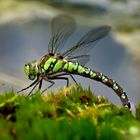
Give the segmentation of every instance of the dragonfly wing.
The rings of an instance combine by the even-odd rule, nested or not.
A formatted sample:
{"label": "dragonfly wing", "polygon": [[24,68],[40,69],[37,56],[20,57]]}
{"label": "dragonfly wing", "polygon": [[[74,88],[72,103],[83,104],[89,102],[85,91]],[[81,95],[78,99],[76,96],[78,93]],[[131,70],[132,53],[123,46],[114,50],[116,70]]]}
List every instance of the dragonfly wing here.
{"label": "dragonfly wing", "polygon": [[97,43],[103,38],[108,35],[109,32],[111,28],[110,26],[102,26],[100,27],[94,28],[82,37],[78,43],[74,46],[62,54],[64,57],[69,56],[69,55],[74,56],[78,54],[85,54],[91,50],[93,48],[94,48]]}
{"label": "dragonfly wing", "polygon": [[68,56],[67,59],[71,61],[79,63],[81,65],[85,65],[87,62],[88,64],[88,62],[90,58],[90,56],[88,55],[80,55],[78,56]]}
{"label": "dragonfly wing", "polygon": [[75,30],[76,26],[76,24],[73,18],[65,15],[61,15],[54,17],[52,20],[51,25],[52,35],[51,39],[49,43],[48,50],[49,54],[50,53],[56,54],[55,53],[60,51],[64,46],[65,43],[70,36]]}

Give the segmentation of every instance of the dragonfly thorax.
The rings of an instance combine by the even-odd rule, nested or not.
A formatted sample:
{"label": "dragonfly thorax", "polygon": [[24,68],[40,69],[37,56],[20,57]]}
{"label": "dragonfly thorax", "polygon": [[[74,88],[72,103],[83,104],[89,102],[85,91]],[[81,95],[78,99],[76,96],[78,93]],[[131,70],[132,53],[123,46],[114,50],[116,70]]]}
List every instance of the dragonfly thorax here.
{"label": "dragonfly thorax", "polygon": [[24,70],[26,75],[30,80],[34,80],[38,74],[39,73],[38,66],[38,62],[36,61],[32,61],[32,62],[25,64]]}

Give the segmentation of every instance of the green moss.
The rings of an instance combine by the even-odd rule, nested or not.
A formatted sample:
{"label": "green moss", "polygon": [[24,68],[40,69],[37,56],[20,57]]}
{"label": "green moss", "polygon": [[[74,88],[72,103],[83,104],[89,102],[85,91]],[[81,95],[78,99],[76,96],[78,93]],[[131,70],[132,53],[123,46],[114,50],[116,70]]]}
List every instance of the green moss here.
{"label": "green moss", "polygon": [[60,140],[64,139],[69,140],[92,140],[90,139],[99,140],[111,140],[113,137],[113,140],[122,140],[129,139],[133,140],[133,137],[138,140],[140,131],[139,112],[139,105],[137,108],[137,117],[135,117],[127,110],[123,108],[119,108],[109,102],[103,97],[97,97],[93,94],[89,87],[86,91],[80,85],[76,87],[71,86],[67,88],[57,90],[55,93],[47,93],[46,95],[40,96],[40,93],[38,92],[34,95],[30,97],[25,96],[20,94],[16,94],[14,91],[10,91],[4,94],[0,95],[0,139],[5,140],[27,139],[54,140]]}
{"label": "green moss", "polygon": [[136,106],[136,116],[137,120],[139,120],[140,122],[140,104]]}

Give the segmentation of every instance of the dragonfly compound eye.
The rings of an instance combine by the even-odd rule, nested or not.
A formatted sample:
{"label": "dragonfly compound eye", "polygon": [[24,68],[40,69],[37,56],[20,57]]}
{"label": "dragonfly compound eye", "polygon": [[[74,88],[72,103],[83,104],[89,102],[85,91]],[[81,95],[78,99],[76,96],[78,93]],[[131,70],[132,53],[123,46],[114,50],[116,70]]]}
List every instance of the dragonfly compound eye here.
{"label": "dragonfly compound eye", "polygon": [[29,65],[26,64],[24,68],[25,74],[28,76],[30,73],[30,69]]}

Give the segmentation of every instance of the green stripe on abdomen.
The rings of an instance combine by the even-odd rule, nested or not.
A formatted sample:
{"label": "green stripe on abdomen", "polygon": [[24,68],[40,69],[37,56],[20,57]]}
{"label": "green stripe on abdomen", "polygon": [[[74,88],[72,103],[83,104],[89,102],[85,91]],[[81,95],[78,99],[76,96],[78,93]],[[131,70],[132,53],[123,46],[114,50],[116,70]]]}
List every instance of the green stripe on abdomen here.
{"label": "green stripe on abdomen", "polygon": [[66,62],[63,68],[65,70],[72,73],[73,72],[77,71],[77,69],[79,65],[78,63],[68,62]]}
{"label": "green stripe on abdomen", "polygon": [[64,66],[64,70],[68,71],[69,72],[81,75],[84,74],[90,74],[90,70],[91,71],[89,68],[83,67],[84,66],[77,64],[79,63],[73,62],[75,63],[71,62],[67,62]]}

